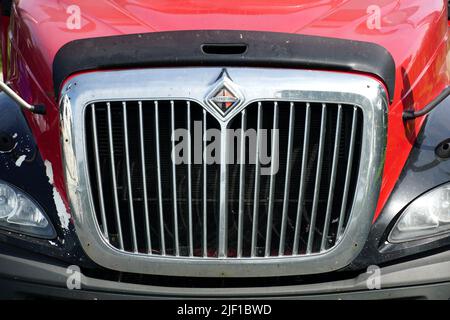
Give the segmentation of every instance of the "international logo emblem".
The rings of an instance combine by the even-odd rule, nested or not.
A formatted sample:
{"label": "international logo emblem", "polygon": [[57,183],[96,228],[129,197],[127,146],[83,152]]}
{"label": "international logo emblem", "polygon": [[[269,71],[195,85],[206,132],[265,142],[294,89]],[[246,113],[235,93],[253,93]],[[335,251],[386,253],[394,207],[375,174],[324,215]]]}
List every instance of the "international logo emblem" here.
{"label": "international logo emblem", "polygon": [[206,99],[208,104],[216,109],[222,116],[226,115],[237,106],[240,105],[243,99],[235,85],[227,73],[226,69],[223,69],[212,90]]}

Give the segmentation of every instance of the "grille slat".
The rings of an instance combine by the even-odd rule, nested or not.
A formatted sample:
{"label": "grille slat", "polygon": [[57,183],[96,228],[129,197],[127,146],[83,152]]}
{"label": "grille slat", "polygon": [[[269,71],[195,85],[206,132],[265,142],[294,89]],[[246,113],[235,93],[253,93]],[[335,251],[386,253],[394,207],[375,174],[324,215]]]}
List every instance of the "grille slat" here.
{"label": "grille slat", "polygon": [[108,101],[107,106],[108,128],[109,148],[111,164],[112,189],[113,193],[114,209],[115,213],[118,236],[119,247],[122,251],[124,249],[123,236],[122,232],[121,217],[119,206],[119,202],[117,190],[117,185],[116,170],[114,150],[113,132],[112,128],[113,128],[112,122],[111,109],[111,105]]}
{"label": "grille slat", "polygon": [[[175,251],[175,255],[178,256],[180,255],[179,242],[178,219],[177,196],[176,188],[177,184],[176,177],[176,165],[174,161],[172,161],[172,188],[173,196],[172,194],[173,201],[174,233]],[[171,101],[171,131],[174,132],[175,130],[175,110],[174,103],[175,102]],[[172,139],[172,149],[175,153],[175,139]],[[172,157],[176,156],[173,153]]]}
{"label": "grille slat", "polygon": [[[307,162],[308,150],[310,129],[311,115],[311,107],[309,103],[306,103],[306,107],[305,126],[304,133],[303,148],[301,164],[300,181],[298,200],[297,207],[296,222],[294,239],[293,246],[293,253],[294,255],[298,254],[299,243],[300,235],[300,231],[302,223],[302,215],[303,209],[302,207],[304,199],[305,191],[305,185]],[[282,254],[284,254],[284,249],[283,247]],[[283,245],[284,246],[284,242],[279,245]]]}
{"label": "grille slat", "polygon": [[[179,100],[96,102],[86,115],[87,140],[93,152],[88,165],[91,183],[99,190],[92,194],[95,204],[97,221],[106,240],[121,250],[132,253],[191,258],[218,258],[222,259],[301,256],[326,251],[334,246],[345,229],[352,203],[358,174],[362,126],[360,109],[351,105],[281,101],[254,102],[240,112],[225,126],[195,102]],[[216,159],[220,159],[220,163],[207,163],[206,155],[215,139],[205,135],[215,129],[219,138]],[[262,163],[260,157],[277,154],[278,162]],[[179,154],[175,154],[175,145],[182,142],[187,147]],[[183,129],[183,141],[174,139],[176,129]],[[241,130],[231,141],[227,129]],[[175,163],[175,156],[181,156],[187,163]],[[247,135],[252,129],[256,136]],[[110,170],[110,176],[101,174]],[[110,164],[102,169],[102,163]],[[201,157],[196,154],[200,149]]]}
{"label": "grille slat", "polygon": [[108,227],[107,225],[106,214],[103,195],[103,191],[101,175],[101,170],[99,156],[98,138],[96,120],[95,110],[95,106],[93,103],[91,106],[92,126],[93,140],[94,150],[94,154],[96,170],[96,178],[100,208],[103,234],[108,241],[109,239]]}
{"label": "grille slat", "polygon": [[280,237],[278,255],[284,255],[284,247],[286,232],[286,226],[288,217],[290,186],[291,175],[292,163],[292,154],[294,135],[295,108],[293,102],[290,103],[289,124],[288,145],[287,149],[286,172],[284,190],[283,204]]}
{"label": "grille slat", "polygon": [[342,235],[345,219],[346,209],[349,192],[350,182],[350,177],[352,172],[352,168],[353,156],[355,148],[356,141],[357,121],[358,123],[357,113],[358,109],[355,107],[353,107],[352,123],[351,130],[350,148],[349,149],[348,158],[344,189],[339,221],[337,233],[337,239]]}
{"label": "grille slat", "polygon": [[125,156],[125,161],[127,182],[128,200],[129,208],[129,212],[131,224],[132,244],[134,253],[138,253],[138,249],[136,231],[136,226],[134,212],[133,194],[133,190],[131,181],[130,158],[129,140],[128,133],[128,128],[127,107],[126,102],[122,102],[123,110],[123,120],[124,134]]}
{"label": "grille slat", "polygon": [[148,198],[147,184],[146,163],[145,153],[144,132],[144,122],[142,102],[140,101],[138,102],[139,110],[139,127],[141,159],[142,188],[144,205],[145,227],[146,236],[147,252],[148,254],[152,254],[152,248],[150,230],[149,212],[148,203],[149,203]]}
{"label": "grille slat", "polygon": [[220,258],[224,258],[228,256],[227,250],[228,234],[228,163],[228,138],[226,129],[221,128],[220,133],[220,151],[219,155],[220,159],[220,179],[219,222],[219,230],[218,235],[219,239],[218,246],[218,255]]}
{"label": "grille slat", "polygon": [[253,217],[252,231],[251,252],[251,258],[256,256],[257,245],[258,225],[259,212],[260,180],[260,164],[259,160],[261,144],[261,134],[263,113],[262,108],[262,103],[258,101],[257,122],[257,133],[256,148],[255,157],[256,155],[255,164],[255,172],[254,176],[255,181],[254,186],[254,194]]}
{"label": "grille slat", "polygon": [[320,132],[318,152],[318,157],[317,164],[315,181],[313,202],[311,215],[309,232],[308,237],[306,254],[312,253],[315,232],[317,213],[319,198],[320,187],[322,176],[322,166],[324,147],[325,142],[326,126],[326,114],[327,116],[326,104],[322,104],[322,110],[321,119]]}
{"label": "grille slat", "polygon": [[[165,239],[164,220],[164,212],[163,203],[161,169],[160,143],[159,131],[160,133],[159,126],[159,110],[158,101],[154,101],[154,105],[155,135],[156,157],[157,163],[157,185],[158,203],[159,213],[160,231],[159,229],[160,235],[160,251],[161,255],[165,255],[166,253]],[[175,183],[174,188],[175,190]]]}
{"label": "grille slat", "polygon": [[[192,157],[191,152],[192,146],[191,135],[188,135],[187,149],[188,165],[187,163],[188,169],[188,211],[189,217],[188,215],[189,223],[189,254],[192,258],[194,249],[193,248],[193,228],[192,205],[192,167]],[[187,114],[187,129],[190,134],[192,132],[191,127],[191,109],[190,102],[188,101],[186,102]],[[173,104],[173,100],[171,103]]]}
{"label": "grille slat", "polygon": [[207,114],[206,110],[203,110],[202,113],[203,116],[202,137],[203,150],[202,155],[203,164],[202,168],[203,172],[202,171],[203,177],[203,205],[202,209],[203,217],[203,235],[202,239],[203,249],[203,256],[206,257],[208,256],[208,219],[207,192],[208,192],[207,187],[208,186],[207,173],[206,151],[207,145],[206,133],[207,129]]}
{"label": "grille slat", "polygon": [[243,234],[244,214],[245,206],[244,208],[245,196],[245,162],[246,156],[245,152],[246,150],[245,137],[244,133],[247,127],[247,114],[245,109],[241,113],[241,128],[242,132],[240,142],[240,159],[239,163],[240,165],[239,188],[239,192],[238,225],[237,256],[238,258],[242,257],[243,245]]}
{"label": "grille slat", "polygon": [[[268,212],[266,232],[265,255],[267,257],[271,255],[271,247],[273,219],[274,200],[275,184],[276,175],[275,172],[275,168],[276,162],[271,161],[271,166],[270,170],[271,174],[270,176],[269,197]],[[273,122],[271,140],[271,150],[278,150],[278,138],[276,137],[276,133],[278,129],[278,106],[277,102],[274,102]]]}
{"label": "grille slat", "polygon": [[338,106],[338,111],[336,123],[335,138],[333,156],[333,162],[331,174],[331,177],[327,202],[327,206],[323,232],[320,249],[321,253],[327,249],[327,245],[326,241],[328,236],[332,208],[335,186],[336,181],[337,167],[339,160],[339,152],[341,132],[342,112],[342,106],[340,103]]}

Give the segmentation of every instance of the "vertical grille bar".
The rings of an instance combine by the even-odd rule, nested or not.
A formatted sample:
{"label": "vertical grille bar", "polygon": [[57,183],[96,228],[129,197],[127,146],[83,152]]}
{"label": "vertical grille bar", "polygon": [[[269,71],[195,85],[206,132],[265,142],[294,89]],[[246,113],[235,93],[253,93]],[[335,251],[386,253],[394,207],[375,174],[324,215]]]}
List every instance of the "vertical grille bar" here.
{"label": "vertical grille bar", "polygon": [[[311,115],[311,108],[309,103],[307,103],[306,106],[305,127],[304,132],[303,150],[302,157],[300,184],[299,191],[297,211],[296,218],[296,223],[294,235],[293,251],[293,255],[297,255],[298,253],[300,235],[303,209],[302,207],[304,198],[305,188],[305,181],[307,164],[309,140]],[[279,245],[284,245],[283,243]]]}
{"label": "vertical grille bar", "polygon": [[109,237],[106,217],[104,200],[103,193],[103,189],[101,175],[101,170],[99,156],[98,142],[97,125],[95,110],[95,105],[93,104],[91,105],[92,121],[92,127],[94,147],[94,154],[96,170],[96,175],[98,188],[98,192],[100,208],[103,233],[104,237],[109,241]]}
{"label": "vertical grille bar", "polygon": [[341,134],[342,109],[342,105],[338,104],[338,111],[336,123],[335,139],[332,164],[332,170],[331,174],[329,190],[327,202],[327,206],[323,232],[321,243],[320,251],[326,250],[326,242],[329,230],[333,200],[334,193],[336,181],[337,168],[339,157],[339,150]]}
{"label": "vertical grille bar", "polygon": [[145,223],[146,239],[147,249],[147,253],[151,254],[152,252],[150,229],[149,212],[148,207],[147,184],[147,179],[145,167],[145,161],[144,138],[144,128],[143,117],[142,102],[140,101],[138,102],[139,110],[139,122],[140,144],[141,156],[142,180],[144,207]]}
{"label": "vertical grille bar", "polygon": [[238,232],[237,255],[238,258],[242,257],[243,237],[243,229],[244,207],[245,185],[245,158],[246,160],[245,152],[246,148],[245,143],[245,134],[247,123],[247,119],[246,110],[241,111],[241,122],[240,157],[240,167],[239,190],[239,198],[238,221]]}
{"label": "vertical grille bar", "polygon": [[220,153],[220,190],[219,229],[219,241],[218,254],[219,258],[227,257],[228,226],[228,178],[227,167],[228,153],[227,149],[228,145],[228,140],[227,131],[226,125],[222,125],[221,130]]}
{"label": "vertical grille bar", "polygon": [[321,126],[320,131],[320,136],[317,165],[315,181],[315,187],[314,191],[313,204],[311,214],[310,226],[309,230],[307,246],[307,254],[311,253],[313,248],[314,240],[315,229],[317,216],[317,211],[319,199],[320,186],[321,182],[322,167],[324,146],[325,142],[326,124],[326,115],[327,113],[326,104],[322,104]]}
{"label": "vertical grille bar", "polygon": [[122,102],[123,115],[124,135],[125,153],[126,171],[127,181],[128,197],[128,201],[130,213],[131,228],[132,238],[133,250],[136,254],[138,251],[137,238],[136,233],[136,229],[134,213],[133,197],[132,190],[131,175],[129,153],[128,125],[127,114],[126,102]]}
{"label": "vertical grille bar", "polygon": [[352,167],[352,162],[355,146],[355,139],[357,127],[357,108],[356,105],[353,109],[352,127],[351,132],[350,146],[348,158],[347,163],[348,163],[346,172],[344,189],[342,202],[341,207],[339,220],[338,229],[336,236],[336,243],[341,235],[344,223],[345,216],[348,196],[350,184]]}
{"label": "vertical grille bar", "polygon": [[269,193],[269,200],[267,222],[266,236],[265,251],[265,255],[266,257],[270,256],[272,235],[273,213],[274,202],[275,184],[276,175],[274,171],[275,164],[274,161],[274,156],[275,152],[279,152],[278,143],[278,139],[275,138],[278,128],[278,103],[274,101],[274,108],[273,123],[272,132],[271,155],[272,159],[271,161],[271,165]]}
{"label": "vertical grille bar", "polygon": [[[175,255],[179,257],[179,241],[178,220],[177,202],[176,185],[176,168],[174,160],[175,158],[175,141],[173,135],[171,138],[172,155],[171,159],[172,167],[173,201],[174,230]],[[175,118],[174,101],[171,101],[171,134],[174,135],[175,129]]]}
{"label": "vertical grille bar", "polygon": [[262,119],[263,114],[262,113],[262,103],[258,101],[257,124],[257,133],[256,150],[255,157],[256,155],[255,164],[255,181],[254,194],[253,217],[252,230],[251,253],[251,257],[255,257],[256,255],[257,244],[258,226],[259,205],[260,173],[260,161],[259,163],[260,157],[259,155],[260,151],[260,147]]}
{"label": "vertical grille bar", "polygon": [[192,204],[192,168],[191,141],[191,137],[193,133],[191,131],[191,109],[190,102],[188,101],[186,102],[187,112],[187,119],[188,141],[188,148],[187,152],[188,160],[188,203],[189,235],[189,256],[193,256],[194,252],[193,251],[193,224],[192,219],[193,221]]}
{"label": "vertical grille bar", "polygon": [[203,109],[203,256],[208,257],[207,226],[207,209],[208,205],[207,204],[207,155],[206,151],[207,143],[207,138],[206,134],[207,130],[207,115],[206,110]]}
{"label": "vertical grille bar", "polygon": [[160,235],[161,255],[166,255],[165,238],[164,226],[163,205],[162,194],[161,171],[160,147],[159,128],[159,110],[158,101],[154,101],[155,126],[156,153],[157,165],[157,189],[158,197],[160,228]]}
{"label": "vertical grille bar", "polygon": [[293,145],[294,134],[295,114],[295,110],[294,103],[291,101],[290,106],[289,122],[288,145],[287,151],[286,170],[284,192],[281,227],[280,234],[279,254],[280,256],[284,254],[284,248],[286,232],[287,217],[288,213],[289,203],[290,183],[291,173],[291,161]]}
{"label": "vertical grille bar", "polygon": [[108,130],[110,158],[111,162],[111,166],[112,186],[113,190],[114,206],[116,218],[118,237],[119,247],[122,251],[124,249],[121,222],[118,197],[117,190],[117,185],[116,174],[114,154],[113,133],[112,131],[111,106],[109,102],[107,104]]}

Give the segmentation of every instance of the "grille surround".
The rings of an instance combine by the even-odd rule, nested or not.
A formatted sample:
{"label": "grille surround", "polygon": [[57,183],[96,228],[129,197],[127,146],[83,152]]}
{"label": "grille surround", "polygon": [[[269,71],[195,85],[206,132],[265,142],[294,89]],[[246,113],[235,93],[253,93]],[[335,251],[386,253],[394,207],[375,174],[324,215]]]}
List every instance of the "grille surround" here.
{"label": "grille surround", "polygon": [[[222,277],[245,277],[294,275],[327,272],[341,268],[348,264],[361,249],[368,233],[379,192],[386,136],[386,95],[382,86],[376,80],[359,75],[312,71],[245,68],[228,68],[228,72],[235,83],[239,85],[246,100],[226,116],[230,119],[249,105],[257,101],[290,101],[334,104],[338,103],[355,105],[362,109],[364,122],[361,167],[351,214],[346,230],[336,245],[328,251],[301,256],[223,258],[171,257],[124,252],[112,246],[103,238],[95,217],[86,161],[86,144],[83,140],[85,130],[84,118],[86,107],[92,103],[103,101],[176,100],[193,100],[219,119],[223,119],[204,103],[204,98],[212,89],[218,76],[221,72],[221,68],[180,68],[103,72],[80,75],[73,78],[66,84],[62,92],[61,111],[63,153],[66,171],[66,179],[71,207],[78,235],[85,251],[93,260],[105,267],[120,271],[166,275],[174,275]],[[126,79],[129,86],[127,90],[121,89]]]}

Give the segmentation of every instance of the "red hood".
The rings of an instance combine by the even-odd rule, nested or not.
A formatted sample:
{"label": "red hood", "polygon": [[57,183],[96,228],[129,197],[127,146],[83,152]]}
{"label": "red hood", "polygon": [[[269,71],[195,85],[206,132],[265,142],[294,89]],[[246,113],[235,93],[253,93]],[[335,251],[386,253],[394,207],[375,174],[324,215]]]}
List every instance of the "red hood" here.
{"label": "red hood", "polygon": [[[13,45],[20,53],[12,58],[12,83],[29,101],[49,104],[49,112],[45,117],[28,115],[44,159],[60,164],[60,157],[57,128],[58,114],[52,91],[52,62],[57,51],[66,43],[76,39],[113,35],[177,30],[226,29],[272,31],[324,36],[374,42],[389,50],[396,64],[396,89],[389,113],[388,146],[382,191],[378,211],[383,206],[399,175],[423,120],[418,120],[405,127],[401,119],[401,112],[406,108],[421,107],[431,100],[448,82],[448,73],[446,61],[447,49],[447,12],[443,0],[305,0],[301,1],[287,0],[215,0],[154,0],[150,1],[138,0],[41,0],[25,1],[17,0],[17,8],[14,13]],[[77,5],[81,11],[81,30],[71,30],[67,28],[67,7]],[[380,29],[367,27],[370,23],[377,21],[373,15],[374,3],[380,8]],[[63,189],[62,179],[58,187]]]}

